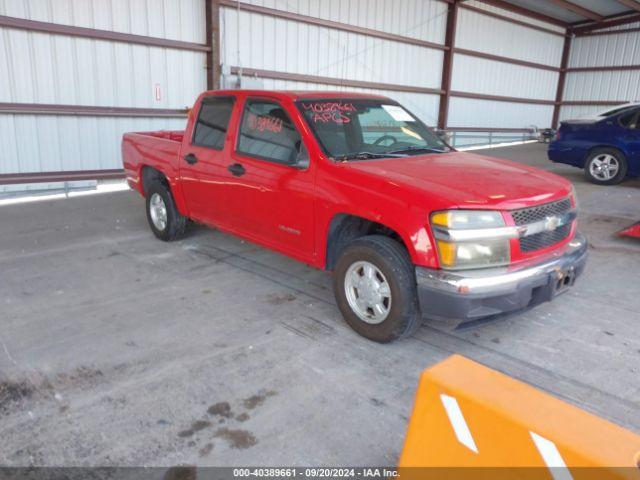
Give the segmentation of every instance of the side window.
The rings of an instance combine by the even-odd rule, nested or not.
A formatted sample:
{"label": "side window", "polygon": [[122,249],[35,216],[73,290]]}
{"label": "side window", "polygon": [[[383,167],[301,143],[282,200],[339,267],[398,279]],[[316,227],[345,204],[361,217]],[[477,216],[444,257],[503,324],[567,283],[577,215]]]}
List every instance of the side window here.
{"label": "side window", "polygon": [[228,126],[235,100],[235,98],[210,96],[203,98],[194,131],[192,143],[196,145],[221,150],[223,149]]}
{"label": "side window", "polygon": [[640,125],[638,125],[640,110],[635,110],[631,112],[621,116],[619,119],[620,124],[625,127],[631,129],[639,129]]}
{"label": "side window", "polygon": [[301,165],[306,155],[300,135],[290,118],[281,105],[276,102],[265,100],[247,100],[244,110],[240,128],[237,148],[238,152],[254,157],[289,165]]}

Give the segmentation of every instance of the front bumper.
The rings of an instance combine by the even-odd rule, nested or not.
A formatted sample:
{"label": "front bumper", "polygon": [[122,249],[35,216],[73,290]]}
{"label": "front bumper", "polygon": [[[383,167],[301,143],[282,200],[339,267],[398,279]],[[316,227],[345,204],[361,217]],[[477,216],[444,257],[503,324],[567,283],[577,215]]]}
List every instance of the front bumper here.
{"label": "front bumper", "polygon": [[578,232],[565,248],[544,262],[515,269],[507,267],[462,271],[448,271],[416,267],[416,275],[420,305],[424,316],[434,318],[472,320],[528,308],[552,299],[569,288],[584,269],[586,263],[588,243],[585,237]]}

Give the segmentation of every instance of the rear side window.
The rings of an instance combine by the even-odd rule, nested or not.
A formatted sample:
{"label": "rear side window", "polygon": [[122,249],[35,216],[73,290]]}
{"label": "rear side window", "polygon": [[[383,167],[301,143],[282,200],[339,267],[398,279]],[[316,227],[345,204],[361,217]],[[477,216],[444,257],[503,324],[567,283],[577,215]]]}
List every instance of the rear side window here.
{"label": "rear side window", "polygon": [[601,114],[600,115],[600,116],[605,117],[609,117],[615,115],[624,111],[630,108],[629,105],[624,105],[624,106],[607,111]]}
{"label": "rear side window", "polygon": [[287,113],[279,103],[265,100],[246,100],[239,136],[237,150],[241,153],[262,159],[291,165],[296,163],[301,146],[301,137]]}
{"label": "rear side window", "polygon": [[195,145],[221,150],[223,149],[228,126],[235,100],[233,97],[222,97],[210,96],[203,99],[196,124],[192,143]]}
{"label": "rear side window", "polygon": [[625,127],[632,129],[638,128],[638,117],[640,113],[640,110],[635,110],[630,113],[621,116],[619,119],[620,124]]}

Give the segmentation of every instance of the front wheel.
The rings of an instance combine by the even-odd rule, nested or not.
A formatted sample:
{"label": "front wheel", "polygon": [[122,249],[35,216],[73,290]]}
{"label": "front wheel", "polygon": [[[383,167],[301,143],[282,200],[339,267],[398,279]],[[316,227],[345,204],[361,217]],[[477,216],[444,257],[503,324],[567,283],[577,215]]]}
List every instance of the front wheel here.
{"label": "front wheel", "polygon": [[597,149],[590,153],[585,163],[585,176],[593,183],[605,185],[611,185],[620,183],[625,178],[627,171],[627,163],[626,159],[622,153],[615,149],[609,148]]}
{"label": "front wheel", "polygon": [[338,305],[346,321],[357,333],[376,342],[385,343],[410,335],[420,326],[421,314],[418,302],[414,267],[405,248],[398,242],[385,236],[373,235],[356,239],[344,249],[337,262],[334,274],[334,291]]}

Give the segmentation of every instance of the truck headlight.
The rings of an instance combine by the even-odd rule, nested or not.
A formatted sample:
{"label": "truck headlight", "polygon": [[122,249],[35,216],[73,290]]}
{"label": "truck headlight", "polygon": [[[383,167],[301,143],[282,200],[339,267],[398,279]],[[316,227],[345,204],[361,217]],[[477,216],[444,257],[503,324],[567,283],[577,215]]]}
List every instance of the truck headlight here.
{"label": "truck headlight", "polygon": [[450,269],[465,269],[507,265],[510,260],[510,238],[518,237],[518,231],[516,227],[506,226],[502,213],[495,211],[465,210],[451,210],[434,213],[431,217],[431,225],[436,241],[440,263],[443,268]]}

